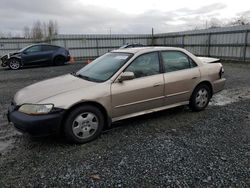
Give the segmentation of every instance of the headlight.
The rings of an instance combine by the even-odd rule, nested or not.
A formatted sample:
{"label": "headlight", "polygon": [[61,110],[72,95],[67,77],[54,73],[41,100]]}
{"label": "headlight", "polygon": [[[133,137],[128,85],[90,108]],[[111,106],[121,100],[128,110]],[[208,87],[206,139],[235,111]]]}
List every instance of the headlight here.
{"label": "headlight", "polygon": [[46,114],[50,112],[53,108],[54,105],[52,104],[25,104],[21,106],[18,110],[18,111],[28,114],[37,115],[42,114]]}

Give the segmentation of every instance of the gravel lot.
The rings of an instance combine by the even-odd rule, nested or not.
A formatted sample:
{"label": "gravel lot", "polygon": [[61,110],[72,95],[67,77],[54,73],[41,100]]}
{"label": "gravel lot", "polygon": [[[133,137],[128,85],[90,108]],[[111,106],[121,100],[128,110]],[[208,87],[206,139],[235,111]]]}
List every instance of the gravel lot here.
{"label": "gravel lot", "polygon": [[12,71],[0,68],[0,187],[135,187],[246,187],[250,187],[250,64],[232,63],[224,63],[227,81],[225,90],[215,96],[207,109],[198,113],[191,112],[187,107],[181,107],[135,118],[116,123],[110,130],[105,131],[99,139],[84,145],[69,145],[61,138],[52,138],[32,139],[28,136],[15,131],[12,125],[7,123],[5,112],[12,98],[16,91],[28,85],[44,79],[78,70],[84,64],[78,64],[55,67],[28,68],[16,71]]}

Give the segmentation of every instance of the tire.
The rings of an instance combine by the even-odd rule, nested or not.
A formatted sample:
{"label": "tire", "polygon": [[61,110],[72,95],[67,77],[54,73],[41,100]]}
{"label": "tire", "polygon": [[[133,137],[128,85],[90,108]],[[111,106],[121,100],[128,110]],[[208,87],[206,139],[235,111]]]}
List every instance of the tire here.
{"label": "tire", "polygon": [[15,58],[11,58],[8,62],[8,64],[9,68],[13,70],[17,70],[20,69],[21,65],[21,63],[19,59]]}
{"label": "tire", "polygon": [[190,99],[189,106],[192,111],[201,111],[205,109],[209,103],[209,102],[211,98],[211,90],[208,85],[204,84],[200,84],[202,85],[198,85],[193,92],[191,97]]}
{"label": "tire", "polygon": [[65,58],[62,56],[57,56],[56,58],[55,56],[53,63],[54,61],[54,65],[59,66],[64,64],[65,62]]}
{"label": "tire", "polygon": [[74,143],[81,144],[86,143],[95,139],[100,135],[104,126],[104,117],[101,111],[97,108],[93,106],[85,105],[87,106],[82,106],[73,110],[68,116],[66,119],[64,126],[64,134],[67,140]]}

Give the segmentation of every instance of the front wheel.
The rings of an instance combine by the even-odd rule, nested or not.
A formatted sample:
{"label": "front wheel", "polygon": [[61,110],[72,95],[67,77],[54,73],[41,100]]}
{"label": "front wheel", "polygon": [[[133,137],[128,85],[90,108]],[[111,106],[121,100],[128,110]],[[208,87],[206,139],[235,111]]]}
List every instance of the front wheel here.
{"label": "front wheel", "polygon": [[16,59],[17,58],[13,58],[9,60],[8,65],[10,69],[15,70],[20,69],[21,65],[20,60]]}
{"label": "front wheel", "polygon": [[208,104],[211,97],[211,92],[210,88],[206,85],[204,84],[200,84],[202,85],[197,86],[193,92],[193,93],[190,100],[189,107],[194,111],[200,111],[206,108]]}
{"label": "front wheel", "polygon": [[70,142],[82,144],[93,140],[98,137],[101,133],[104,126],[104,118],[102,112],[97,108],[93,106],[83,106],[78,108],[77,108],[72,111],[67,118],[64,127],[64,132],[66,137]]}

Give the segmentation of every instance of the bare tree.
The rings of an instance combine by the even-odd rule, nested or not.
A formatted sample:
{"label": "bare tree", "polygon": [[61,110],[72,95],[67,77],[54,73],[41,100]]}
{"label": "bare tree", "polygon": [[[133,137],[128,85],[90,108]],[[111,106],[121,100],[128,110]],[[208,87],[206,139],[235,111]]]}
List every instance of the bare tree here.
{"label": "bare tree", "polygon": [[220,20],[216,18],[211,18],[208,24],[208,28],[215,28],[222,27],[224,25],[221,20]]}
{"label": "bare tree", "polygon": [[42,30],[44,38],[46,38],[48,34],[48,30],[47,27],[48,29],[48,24],[45,22],[43,22],[42,26]]}
{"label": "bare tree", "polygon": [[31,32],[29,27],[27,26],[26,25],[23,29],[23,36],[26,38],[31,38]]}
{"label": "bare tree", "polygon": [[35,39],[43,39],[44,35],[43,37],[42,25],[40,21],[36,21],[33,25],[31,32],[32,32],[32,38]]}
{"label": "bare tree", "polygon": [[50,41],[52,37],[58,34],[58,25],[56,21],[50,20],[48,21],[50,22],[42,22],[38,20],[39,21],[34,22],[34,23],[31,29],[29,27],[25,26],[23,30],[23,35],[25,38],[42,39],[50,39]]}
{"label": "bare tree", "polygon": [[244,25],[250,25],[250,18],[245,16],[239,16],[241,17],[237,17],[227,24],[227,25],[231,26]]}
{"label": "bare tree", "polygon": [[58,33],[58,25],[56,21],[50,20],[49,21],[47,25],[47,37],[50,39]]}

